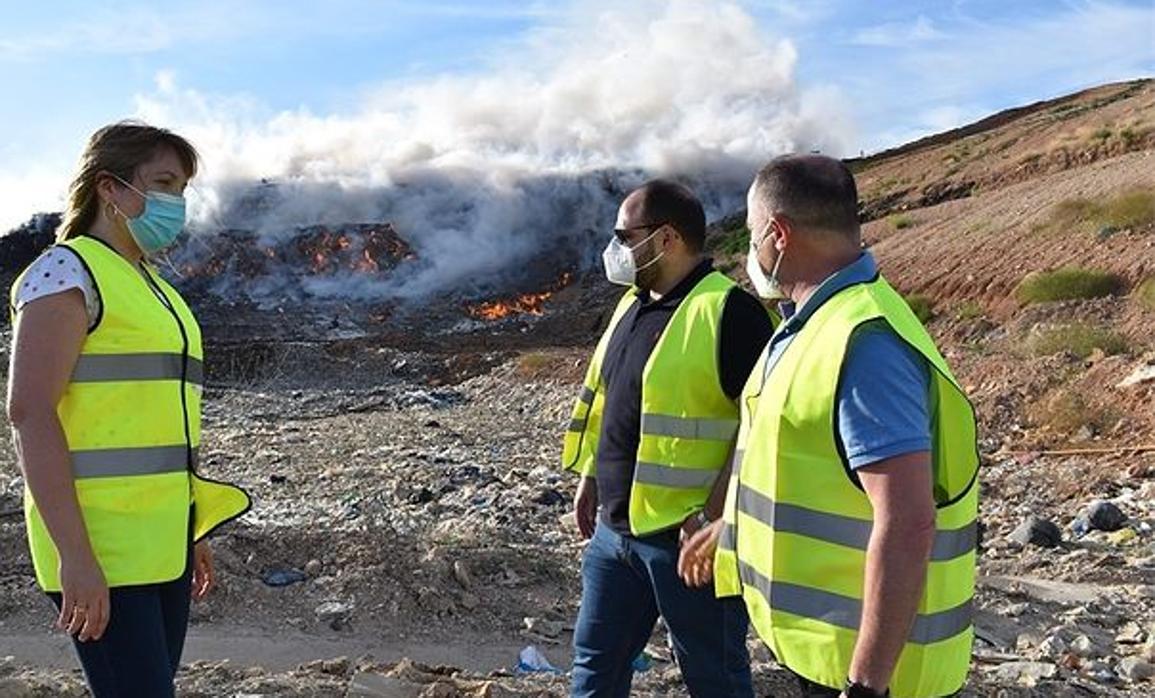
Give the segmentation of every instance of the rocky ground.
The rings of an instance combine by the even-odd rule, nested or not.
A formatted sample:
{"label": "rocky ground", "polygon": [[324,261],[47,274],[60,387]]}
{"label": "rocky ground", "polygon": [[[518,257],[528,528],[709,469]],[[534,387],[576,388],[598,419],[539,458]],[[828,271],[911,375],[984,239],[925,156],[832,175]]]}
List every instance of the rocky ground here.
{"label": "rocky ground", "polygon": [[[579,590],[578,557],[582,545],[567,516],[573,482],[555,468],[559,434],[581,375],[584,349],[547,349],[512,355],[460,382],[445,385],[439,360],[383,348],[360,352],[372,358],[353,360],[346,343],[336,355],[323,345],[289,347],[276,376],[256,382],[219,381],[206,392],[205,471],[242,484],[255,495],[256,508],[214,540],[221,584],[211,599],[195,609],[182,696],[561,695],[565,677],[543,673],[515,675],[519,649],[531,644],[564,669]],[[1155,453],[1045,455],[987,450],[982,481],[984,537],[972,695],[1147,695],[1155,645]],[[0,591],[0,657],[0,695],[84,695],[64,642],[49,632],[49,607],[34,587],[18,510],[20,483],[8,444],[0,452]],[[660,630],[649,649],[654,665],[636,678],[640,695],[680,695],[677,676]],[[783,674],[753,641],[761,693],[790,696]],[[327,357],[345,379],[322,381],[308,366]]]}

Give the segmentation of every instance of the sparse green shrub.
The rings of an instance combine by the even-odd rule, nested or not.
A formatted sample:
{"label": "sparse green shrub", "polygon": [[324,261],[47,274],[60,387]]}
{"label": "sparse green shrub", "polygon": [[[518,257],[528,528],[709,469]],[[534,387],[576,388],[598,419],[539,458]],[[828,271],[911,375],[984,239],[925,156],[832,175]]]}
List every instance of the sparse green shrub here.
{"label": "sparse green shrub", "polygon": [[911,227],[915,224],[915,220],[909,214],[894,214],[889,217],[889,221],[894,228],[898,230],[902,230]]}
{"label": "sparse green shrub", "polygon": [[1149,310],[1155,311],[1155,275],[1146,279],[1136,288],[1135,296],[1141,306]]}
{"label": "sparse green shrub", "polygon": [[719,231],[708,238],[706,247],[708,251],[721,256],[745,253],[749,246],[749,232],[743,220],[735,219],[724,221]]}
{"label": "sparse green shrub", "polygon": [[516,365],[517,371],[523,378],[532,379],[550,375],[555,372],[562,361],[555,356],[545,352],[534,351],[522,354],[518,357]]}
{"label": "sparse green shrub", "polygon": [[1071,323],[1032,332],[1026,339],[1025,346],[1029,353],[1035,356],[1048,356],[1063,352],[1068,352],[1080,358],[1086,358],[1096,349],[1100,349],[1104,354],[1113,355],[1128,352],[1129,346],[1126,338],[1117,332],[1098,326],[1085,323]]}
{"label": "sparse green shrub", "polygon": [[1138,189],[1120,195],[1108,201],[1104,207],[1102,224],[1120,228],[1136,228],[1145,226],[1155,223],[1155,191]]}
{"label": "sparse green shrub", "polygon": [[1105,272],[1068,267],[1050,272],[1035,272],[1028,275],[1021,281],[1015,292],[1016,298],[1025,305],[1065,300],[1102,298],[1117,293],[1123,284],[1117,275]]}
{"label": "sparse green shrub", "polygon": [[932,299],[925,295],[919,294],[914,294],[905,297],[906,302],[919,320],[923,323],[927,323],[934,318],[934,311]]}
{"label": "sparse green shrub", "polygon": [[976,319],[984,315],[984,311],[982,306],[977,300],[967,300],[959,305],[955,312],[956,318],[960,320],[967,320]]}
{"label": "sparse green shrub", "polygon": [[1106,127],[1102,127],[1095,131],[1092,135],[1092,140],[1098,140],[1099,142],[1103,142],[1110,138],[1112,134],[1112,130]]}
{"label": "sparse green shrub", "polygon": [[1047,398],[1036,403],[1028,410],[1031,421],[1038,425],[1048,427],[1053,431],[1060,434],[1072,434],[1086,427],[1093,433],[1101,432],[1112,422],[1112,413],[1100,407],[1090,404],[1079,391],[1068,387],[1059,390]]}
{"label": "sparse green shrub", "polygon": [[1047,227],[1060,231],[1066,232],[1073,228],[1084,228],[1101,229],[1105,227],[1120,229],[1144,227],[1155,223],[1155,190],[1142,188],[1124,192],[1104,201],[1095,201],[1084,198],[1068,199],[1055,204],[1051,211]]}
{"label": "sparse green shrub", "polygon": [[1119,134],[1126,147],[1131,148],[1139,139],[1139,138],[1133,129],[1128,127],[1123,129]]}
{"label": "sparse green shrub", "polygon": [[1069,228],[1092,221],[1101,215],[1101,204],[1084,198],[1075,198],[1061,201],[1053,206],[1049,218],[1050,224],[1057,228]]}
{"label": "sparse green shrub", "polygon": [[880,190],[884,192],[894,188],[904,183],[904,180],[893,176],[889,176],[879,181],[878,186]]}

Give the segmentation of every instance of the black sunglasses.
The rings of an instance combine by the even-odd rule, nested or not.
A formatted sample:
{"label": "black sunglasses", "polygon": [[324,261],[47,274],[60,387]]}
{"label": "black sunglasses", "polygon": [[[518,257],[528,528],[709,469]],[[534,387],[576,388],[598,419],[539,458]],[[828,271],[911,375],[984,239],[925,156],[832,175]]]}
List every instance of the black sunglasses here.
{"label": "black sunglasses", "polygon": [[626,228],[615,228],[613,232],[615,237],[620,241],[624,243],[628,242],[630,233],[638,231],[648,231],[651,233],[669,223],[664,221],[652,224],[648,224]]}

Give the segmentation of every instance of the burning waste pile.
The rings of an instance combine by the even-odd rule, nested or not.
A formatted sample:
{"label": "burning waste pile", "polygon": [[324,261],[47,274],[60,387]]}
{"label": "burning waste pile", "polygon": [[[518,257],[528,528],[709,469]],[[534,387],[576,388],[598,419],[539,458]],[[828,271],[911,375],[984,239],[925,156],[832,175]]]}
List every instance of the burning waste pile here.
{"label": "burning waste pile", "polygon": [[487,301],[474,305],[468,305],[468,312],[473,317],[486,320],[498,320],[512,316],[524,314],[534,316],[542,316],[545,311],[545,303],[553,297],[556,292],[570,285],[574,275],[570,272],[565,272],[550,289],[540,292],[523,294],[504,300]]}
{"label": "burning waste pile", "polygon": [[335,226],[321,225],[298,228],[279,238],[263,237],[249,230],[227,229],[217,233],[194,234],[168,260],[178,276],[183,290],[201,297],[208,296],[227,301],[242,298],[266,302],[302,301],[321,295],[319,291],[328,286],[354,283],[358,277],[383,282],[403,262],[415,260],[416,256],[409,244],[398,235],[389,224],[352,224]]}
{"label": "burning waste pile", "polygon": [[[553,260],[541,269],[495,275],[491,281],[466,290],[440,303],[426,295],[410,297],[405,293],[405,276],[417,274],[428,264],[390,223],[360,223],[352,224],[298,226],[278,235],[262,235],[250,229],[230,227],[215,231],[200,230],[183,235],[183,243],[155,262],[195,303],[208,326],[227,326],[247,309],[252,310],[251,320],[274,308],[281,313],[266,316],[269,321],[280,322],[287,305],[296,313],[326,316],[332,325],[337,314],[355,323],[363,334],[396,317],[400,319],[419,308],[422,319],[439,319],[448,331],[474,328],[470,320],[486,323],[516,318],[526,321],[545,316],[548,301],[576,280],[573,270],[557,274],[551,270],[572,261],[573,250],[558,253],[567,259]],[[7,288],[22,270],[53,242],[60,214],[40,214],[0,239],[0,281]],[[243,339],[245,322],[234,322],[227,339]]]}
{"label": "burning waste pile", "polygon": [[[185,244],[164,261],[182,291],[194,299],[210,327],[218,324],[235,338],[236,313],[250,310],[255,321],[265,312],[268,320],[281,322],[285,313],[316,316],[331,327],[347,321],[358,327],[358,334],[381,334],[391,322],[395,329],[425,334],[468,332],[495,322],[516,319],[528,324],[545,315],[555,294],[573,284],[579,275],[573,271],[555,271],[572,261],[572,254],[561,254],[541,267],[502,272],[468,289],[412,295],[406,292],[406,281],[428,268],[428,261],[388,223],[303,226],[275,238],[232,227],[216,233],[190,234]],[[587,279],[587,284],[603,285],[596,279]]]}

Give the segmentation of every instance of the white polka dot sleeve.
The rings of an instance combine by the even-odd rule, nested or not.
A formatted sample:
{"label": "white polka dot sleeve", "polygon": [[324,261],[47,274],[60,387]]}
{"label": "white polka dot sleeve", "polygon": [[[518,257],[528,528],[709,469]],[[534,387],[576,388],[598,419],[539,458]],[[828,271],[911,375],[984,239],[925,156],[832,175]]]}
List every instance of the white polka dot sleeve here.
{"label": "white polka dot sleeve", "polygon": [[18,313],[29,303],[43,297],[74,289],[80,290],[84,296],[90,331],[94,326],[101,313],[101,301],[93,279],[77,255],[69,249],[61,247],[51,247],[31,264],[15,294],[15,308]]}

